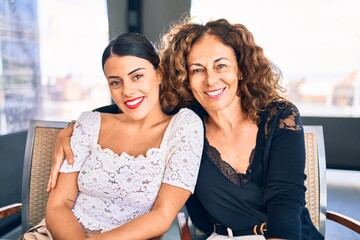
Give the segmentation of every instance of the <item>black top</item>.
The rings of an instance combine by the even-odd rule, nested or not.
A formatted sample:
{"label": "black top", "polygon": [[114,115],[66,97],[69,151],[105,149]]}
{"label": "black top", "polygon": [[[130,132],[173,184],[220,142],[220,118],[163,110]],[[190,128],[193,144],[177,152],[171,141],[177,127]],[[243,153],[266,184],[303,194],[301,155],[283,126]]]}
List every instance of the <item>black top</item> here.
{"label": "black top", "polygon": [[[266,221],[268,230],[265,234],[265,238],[304,239],[324,239],[312,223],[308,211],[305,207],[305,190],[304,181],[306,177],[304,173],[305,161],[305,151],[304,134],[300,115],[294,104],[274,103],[265,111],[261,112],[261,120],[258,126],[258,131],[256,143],[246,174],[238,174],[231,166],[221,159],[219,152],[211,146],[205,138],[203,154],[197,183],[194,194],[190,197],[186,204],[187,209],[194,225],[206,233],[211,234],[213,230],[213,224],[217,223],[222,224],[234,230],[240,230],[249,228]],[[115,105],[97,109],[97,111],[113,113],[119,113],[119,109]],[[203,118],[204,112],[193,109]]]}
{"label": "black top", "polygon": [[209,235],[212,231],[215,223],[224,225],[234,230],[242,230],[251,228],[255,225],[267,222],[266,238],[303,239],[323,239],[322,235],[316,229],[310,219],[309,213],[305,207],[305,190],[304,181],[306,177],[304,173],[305,161],[305,151],[304,134],[300,115],[294,104],[274,103],[265,111],[261,113],[261,121],[258,125],[258,131],[255,148],[249,160],[250,162],[246,174],[239,174],[227,163],[221,159],[220,153],[205,140],[202,160],[199,172],[198,179],[194,194],[190,197],[186,204],[187,209],[194,225]]}

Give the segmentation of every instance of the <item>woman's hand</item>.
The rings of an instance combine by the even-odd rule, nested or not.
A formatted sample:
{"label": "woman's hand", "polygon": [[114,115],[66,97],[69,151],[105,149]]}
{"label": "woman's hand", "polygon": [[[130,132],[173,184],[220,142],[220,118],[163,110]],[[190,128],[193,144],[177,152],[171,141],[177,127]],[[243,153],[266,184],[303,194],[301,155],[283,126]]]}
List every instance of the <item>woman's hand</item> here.
{"label": "woman's hand", "polygon": [[73,128],[74,124],[70,123],[66,128],[62,129],[58,135],[56,140],[55,147],[53,155],[53,163],[51,169],[51,171],[48,182],[47,191],[50,192],[56,185],[58,176],[60,169],[61,166],[65,158],[67,160],[69,164],[73,164],[74,158],[73,154],[71,150],[70,142],[71,136],[73,132]]}

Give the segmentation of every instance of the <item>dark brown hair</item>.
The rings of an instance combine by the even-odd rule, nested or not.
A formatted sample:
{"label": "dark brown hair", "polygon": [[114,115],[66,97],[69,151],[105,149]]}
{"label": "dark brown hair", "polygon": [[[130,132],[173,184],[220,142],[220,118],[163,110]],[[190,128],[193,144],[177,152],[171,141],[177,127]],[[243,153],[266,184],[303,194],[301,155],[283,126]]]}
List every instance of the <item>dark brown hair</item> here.
{"label": "dark brown hair", "polygon": [[164,86],[164,88],[172,88],[176,91],[167,91],[168,97],[171,101],[172,105],[181,106],[189,106],[198,104],[194,98],[191,91],[188,86],[189,82],[187,64],[186,60],[192,46],[205,35],[213,35],[218,37],[223,44],[233,49],[235,53],[238,67],[242,77],[239,82],[237,95],[241,97],[241,106],[251,120],[257,124],[260,120],[259,112],[263,110],[273,101],[287,101],[280,95],[284,90],[279,83],[281,76],[280,70],[265,57],[263,49],[255,43],[252,33],[242,24],[230,24],[225,18],[207,22],[205,25],[193,23],[188,17],[179,23],[173,26],[168,33],[164,35],[160,46],[161,50],[160,52],[161,66],[165,79],[169,80]]}

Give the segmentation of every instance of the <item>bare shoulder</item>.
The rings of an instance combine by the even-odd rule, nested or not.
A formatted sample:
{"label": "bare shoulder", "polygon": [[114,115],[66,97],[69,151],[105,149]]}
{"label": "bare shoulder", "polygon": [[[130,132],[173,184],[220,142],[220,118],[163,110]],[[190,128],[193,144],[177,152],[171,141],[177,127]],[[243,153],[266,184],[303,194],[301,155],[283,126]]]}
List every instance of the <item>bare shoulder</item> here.
{"label": "bare shoulder", "polygon": [[121,114],[102,113],[100,113],[101,127],[102,129],[112,127],[114,127],[115,123],[117,126],[120,122],[120,125],[123,121],[124,123],[123,118],[122,120],[124,114],[120,113]]}

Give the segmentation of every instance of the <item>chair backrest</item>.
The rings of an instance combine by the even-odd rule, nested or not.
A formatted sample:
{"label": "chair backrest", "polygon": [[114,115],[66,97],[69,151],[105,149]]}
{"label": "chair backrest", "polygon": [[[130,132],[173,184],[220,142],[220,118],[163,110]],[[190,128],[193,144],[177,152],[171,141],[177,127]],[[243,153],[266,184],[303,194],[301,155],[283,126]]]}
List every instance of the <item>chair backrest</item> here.
{"label": "chair backrest", "polygon": [[48,197],[48,194],[46,190],[50,171],[52,163],[52,159],[54,147],[57,135],[61,129],[62,129],[69,123],[65,122],[61,122],[37,120],[31,120],[29,126],[26,144],[23,173],[22,194],[22,231],[24,232],[39,223],[45,216],[45,209]]}
{"label": "chair backrest", "polygon": [[306,206],[310,212],[310,216],[314,224],[323,236],[325,236],[326,214],[327,189],[326,182],[326,165],[325,150],[323,132],[322,126],[310,126],[304,125],[305,140],[306,156],[305,173],[307,177],[305,184],[307,188],[306,194]]}

